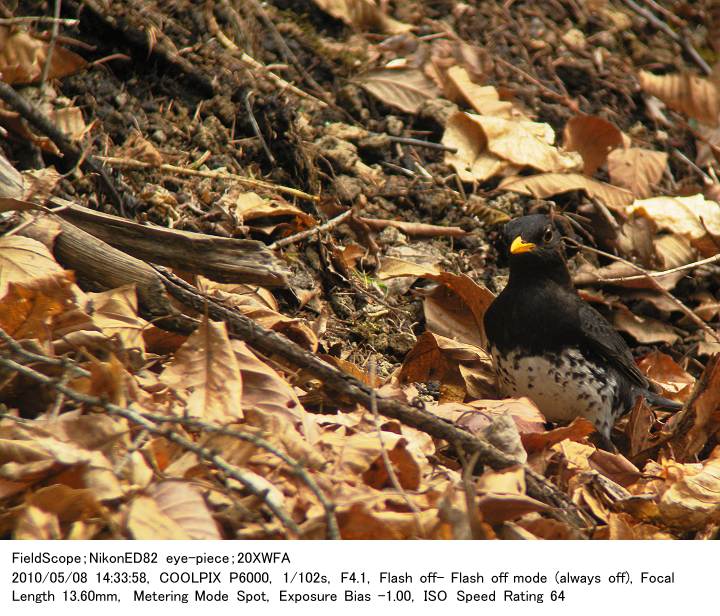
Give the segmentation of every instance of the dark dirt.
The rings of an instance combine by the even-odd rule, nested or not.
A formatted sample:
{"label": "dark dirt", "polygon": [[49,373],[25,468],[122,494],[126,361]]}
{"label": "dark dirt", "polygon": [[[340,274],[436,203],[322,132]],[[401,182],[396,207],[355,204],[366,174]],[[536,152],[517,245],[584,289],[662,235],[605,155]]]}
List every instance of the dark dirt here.
{"label": "dark dirt", "polygon": [[[82,109],[86,121],[96,123],[85,146],[92,152],[113,155],[136,130],[158,150],[166,163],[188,166],[201,158],[204,165],[323,195],[323,202],[358,206],[363,216],[463,227],[472,234],[460,239],[409,240],[425,242],[444,255],[443,269],[466,274],[496,290],[499,286],[495,223],[539,205],[531,199],[494,192],[491,186],[458,186],[438,150],[400,147],[387,140],[360,144],[353,156],[374,169],[381,181],[375,183],[355,173],[352,164],[328,142],[327,125],[338,121],[376,132],[439,141],[443,128],[427,114],[409,115],[384,106],[351,82],[368,60],[351,28],[325,14],[310,0],[268,2],[267,13],[278,29],[275,36],[247,2],[211,2],[219,28],[260,63],[281,66],[277,72],[309,94],[333,102],[328,108],[280,89],[268,78],[251,70],[221,44],[207,21],[206,4],[184,0],[110,2],[101,16],[83,2],[63,1],[63,17],[80,17],[80,27],[62,32],[83,42],[80,53],[91,62],[119,52],[128,56],[60,80],[54,87]],[[631,12],[624,11],[616,17],[632,21],[631,28],[614,29],[607,19],[573,0],[554,0],[539,7],[537,2],[398,2],[393,13],[397,19],[418,25],[417,36],[433,34],[444,24],[485,52],[489,83],[511,93],[539,121],[548,122],[558,134],[574,112],[522,74],[577,102],[581,112],[605,117],[648,147],[660,150],[677,148],[694,157],[693,137],[677,124],[671,129],[657,126],[647,115],[634,75],[641,67],[661,73],[685,69],[689,63],[668,38]],[[382,288],[374,285],[374,258],[360,260],[366,280],[324,276],[323,242],[366,244],[358,229],[343,224],[328,238],[285,250],[300,288],[318,287],[331,308],[322,350],[362,363],[370,356],[377,356],[385,373],[401,362],[423,324],[419,303],[411,294],[382,298]],[[185,177],[150,169],[114,171],[115,182],[141,199],[133,217],[179,228],[273,241],[288,230],[265,234],[227,223],[216,203],[231,186],[227,181]],[[99,199],[95,183],[72,173],[61,184],[58,194],[97,208]],[[175,201],[173,217],[141,197],[153,186],[164,187]],[[561,35],[571,26],[582,31],[589,45],[582,51],[558,50]],[[302,309],[282,295],[284,313],[318,319],[320,304],[311,302]],[[18,15],[50,14],[52,3],[23,1],[14,12]],[[698,48],[708,48],[700,18],[682,14],[694,28],[689,35]],[[583,203],[578,195],[559,195],[554,207],[574,213]],[[670,157],[673,178],[698,180],[684,163]],[[399,169],[411,167],[415,159],[434,179],[408,178]],[[381,252],[407,240],[399,233],[383,235],[378,242]],[[12,160],[28,161],[25,143],[12,143],[6,149]],[[309,202],[297,202],[302,209],[322,221],[329,214]],[[273,161],[259,140],[246,109],[249,103]],[[278,36],[285,42],[305,74],[288,65],[288,54],[278,43]],[[707,282],[702,287],[717,295],[717,282]],[[690,283],[678,287],[681,296],[694,290]],[[368,39],[377,43],[385,37],[370,34]],[[674,180],[666,179],[663,188],[670,191]],[[384,308],[388,313],[379,318],[372,315]],[[42,164],[59,163],[50,156]]]}

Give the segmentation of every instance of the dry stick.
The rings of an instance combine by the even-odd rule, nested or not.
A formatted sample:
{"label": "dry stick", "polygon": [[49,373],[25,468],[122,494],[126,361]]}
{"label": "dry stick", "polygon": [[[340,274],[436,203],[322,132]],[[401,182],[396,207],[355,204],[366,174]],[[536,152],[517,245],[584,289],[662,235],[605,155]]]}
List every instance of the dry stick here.
{"label": "dry stick", "polygon": [[626,5],[638,14],[645,18],[656,28],[660,30],[682,47],[691,58],[701,69],[707,76],[713,72],[711,68],[692,45],[687,38],[681,36],[674,31],[664,22],[655,15],[648,9],[639,5],[633,0],[622,0]]}
{"label": "dry stick", "polygon": [[[418,537],[422,536],[422,527],[419,508],[412,502],[400,483],[400,482],[392,462],[389,457],[388,453],[383,440],[380,418],[377,406],[377,391],[374,387],[371,392],[371,402],[370,409],[373,415],[377,436],[380,444],[381,456],[389,479],[396,492],[401,495],[406,504],[413,514],[413,518],[418,532]],[[376,367],[374,359],[371,359],[369,369],[369,376],[371,384],[376,382]]]}
{"label": "dry stick", "polygon": [[69,139],[64,133],[53,124],[49,118],[7,84],[0,80],[0,98],[18,112],[32,125],[50,138],[72,165],[80,164],[83,170],[98,174],[107,195],[118,210],[124,215],[125,209],[123,201],[104,168],[99,163],[97,158],[89,154],[84,155]]}
{"label": "dry stick", "polygon": [[239,432],[231,429],[215,426],[202,421],[190,418],[178,418],[144,412],[140,414],[145,418],[155,422],[177,423],[199,429],[205,432],[228,436],[251,443],[273,454],[287,464],[291,473],[299,477],[313,493],[325,510],[328,529],[328,538],[335,540],[341,538],[337,520],[334,513],[334,504],[326,498],[324,494],[315,481],[309,474],[303,465],[293,458],[283,452],[261,437],[251,434]]}
{"label": "dry stick", "polygon": [[276,505],[268,497],[267,490],[260,490],[249,481],[235,468],[216,453],[185,438],[173,431],[159,428],[153,423],[134,410],[116,405],[98,397],[81,393],[62,384],[28,367],[7,358],[0,357],[0,365],[19,373],[37,382],[63,393],[68,398],[80,403],[105,409],[110,414],[122,417],[142,427],[150,433],[163,437],[177,444],[184,449],[196,454],[200,458],[210,462],[227,476],[239,482],[248,492],[261,499],[288,530],[298,536],[302,534],[298,526],[285,511]]}
{"label": "dry stick", "polygon": [[285,59],[287,63],[293,66],[304,81],[313,88],[325,99],[329,99],[320,84],[310,75],[294,53],[289,47],[266,11],[258,0],[246,0],[251,6],[257,15],[269,30],[279,48],[280,53]]}
{"label": "dry stick", "polygon": [[319,201],[319,197],[304,192],[294,188],[278,185],[228,172],[198,170],[167,164],[158,164],[125,158],[100,156],[99,160],[113,167],[135,169],[155,169],[179,175],[185,175],[202,177],[214,179],[230,180],[252,186],[259,187],[311,201]]}
{"label": "dry stick", "polygon": [[469,233],[460,227],[444,226],[393,220],[358,217],[358,219],[369,227],[374,230],[381,230],[389,226],[400,230],[407,235],[417,237],[436,237],[440,236],[461,237],[466,237]]}
{"label": "dry stick", "polygon": [[68,27],[74,27],[80,24],[80,19],[72,19],[58,18],[47,16],[19,16],[21,17],[4,18],[0,18],[0,26],[9,26],[27,23],[50,24],[56,23]]}
{"label": "dry stick", "polygon": [[262,147],[269,161],[272,165],[276,165],[276,160],[269,148],[257,122],[253,112],[252,102],[251,99],[254,94],[252,90],[248,90],[244,97],[244,103],[250,123],[256,136],[259,140]]}
{"label": "dry stick", "polygon": [[54,12],[50,40],[48,44],[46,59],[42,71],[39,84],[41,96],[43,99],[45,96],[45,87],[51,65],[53,53],[59,32],[59,22],[61,10],[61,0],[55,0],[54,5]]}
{"label": "dry stick", "polygon": [[555,91],[522,69],[497,56],[495,60],[523,77],[538,87],[549,97],[559,101],[570,109],[574,113],[582,113],[577,102],[566,96]]}
{"label": "dry stick", "polygon": [[[199,294],[195,288],[161,268],[156,268],[163,276],[163,281],[169,293],[182,303],[202,313],[206,312],[212,319],[225,322],[231,336],[241,339],[264,355],[281,357],[287,363],[297,368],[302,368],[322,382],[327,389],[339,396],[340,400],[349,400],[370,409],[372,401],[372,389],[358,380],[343,373],[282,335],[262,327],[239,312],[226,308],[211,298]],[[480,462],[497,469],[517,465],[517,460],[497,448],[486,440],[478,438],[427,411],[418,409],[392,399],[377,397],[377,406],[380,413],[426,433],[436,438],[448,441],[469,456],[478,451]],[[586,525],[590,518],[563,493],[549,483],[544,477],[526,466],[527,493],[531,496],[554,507],[551,515],[579,529]]]}
{"label": "dry stick", "polygon": [[386,135],[389,141],[402,144],[433,149],[441,150],[453,153],[457,152],[457,148],[448,146],[441,143],[430,142],[416,138],[392,136],[393,135]]}
{"label": "dry stick", "polygon": [[603,256],[620,262],[630,267],[641,274],[641,277],[650,281],[654,289],[667,296],[669,300],[675,304],[678,309],[682,312],[701,329],[717,341],[720,342],[720,335],[707,325],[704,321],[682,302],[663,287],[648,271],[626,259],[601,250],[597,249],[581,244],[570,238],[565,238],[566,241],[575,245],[581,250]]}
{"label": "dry stick", "polygon": [[711,257],[687,264],[666,270],[660,271],[647,271],[642,275],[638,275],[610,278],[600,278],[596,281],[604,283],[614,283],[641,280],[649,277],[658,278],[675,273],[718,262],[720,261],[720,253]]}
{"label": "dry stick", "polygon": [[[95,0],[77,0],[73,3],[79,8],[83,4],[87,10],[80,12],[81,19],[87,14],[94,15],[106,27],[118,33],[128,42],[129,46],[140,50],[144,61],[151,55],[181,74],[187,82],[206,98],[211,98],[216,94],[214,85],[209,77],[185,58],[177,53],[172,42],[168,43],[168,38],[162,31],[156,31],[157,39],[151,42],[146,31],[134,27],[130,23],[130,19],[134,18],[142,20],[142,14],[138,11],[131,11],[127,17],[119,11],[112,13],[113,7],[104,8],[101,3]],[[125,6],[122,10],[129,10]],[[129,3],[121,3],[122,6]]]}
{"label": "dry stick", "polygon": [[304,91],[284,79],[273,72],[267,67],[244,52],[230,39],[221,30],[213,13],[210,0],[205,4],[205,12],[204,14],[209,30],[225,48],[234,53],[239,54],[238,59],[252,69],[263,73],[272,81],[285,90],[289,91],[302,98],[305,98],[313,101],[322,107],[328,107],[327,103]]}
{"label": "dry stick", "polygon": [[334,228],[341,224],[353,214],[353,209],[351,208],[320,225],[281,239],[269,245],[267,249],[276,250],[298,242],[321,233],[325,232]]}

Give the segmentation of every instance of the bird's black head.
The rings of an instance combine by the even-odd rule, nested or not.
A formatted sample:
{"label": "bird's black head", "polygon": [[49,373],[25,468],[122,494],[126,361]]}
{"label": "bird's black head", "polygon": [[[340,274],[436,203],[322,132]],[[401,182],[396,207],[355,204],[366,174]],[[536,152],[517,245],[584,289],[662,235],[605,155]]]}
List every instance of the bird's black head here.
{"label": "bird's black head", "polygon": [[504,236],[509,255],[511,278],[516,274],[526,273],[541,277],[561,278],[564,282],[568,278],[563,241],[563,225],[559,225],[550,215],[542,214],[532,214],[515,219],[506,224],[504,231]]}

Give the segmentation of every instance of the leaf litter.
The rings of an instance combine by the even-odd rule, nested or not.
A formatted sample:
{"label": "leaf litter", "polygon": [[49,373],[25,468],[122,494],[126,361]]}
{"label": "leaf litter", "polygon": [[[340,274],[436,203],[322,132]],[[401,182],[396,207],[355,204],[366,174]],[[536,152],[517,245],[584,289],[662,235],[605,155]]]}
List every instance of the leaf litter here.
{"label": "leaf litter", "polygon": [[[155,45],[138,56],[120,32],[113,43],[72,28],[50,55],[41,23],[0,28],[0,74],[73,143],[104,159],[133,207],[117,209],[90,175],[57,156],[68,148],[3,97],[0,124],[14,139],[3,144],[1,172],[0,345],[0,533],[13,538],[417,538],[630,539],[717,538],[720,531],[720,445],[718,348],[720,233],[716,132],[720,111],[716,77],[680,54],[671,39],[649,38],[629,9],[600,2],[596,12],[562,0],[546,15],[530,2],[432,8],[416,1],[395,8],[368,0],[265,5],[276,36],[252,11],[210,1],[204,9],[183,0],[171,17],[150,1],[143,16],[132,6],[102,7],[101,22],[164,23]],[[571,262],[576,282],[629,339],[641,368],[666,395],[685,404],[680,413],[655,413],[639,402],[616,428],[617,453],[597,450],[588,421],[550,426],[529,399],[499,400],[481,326],[484,312],[507,275],[495,241],[501,221],[550,207],[577,217],[587,243],[627,262],[587,252]],[[125,283],[71,260],[85,233],[63,218],[62,208],[40,220],[36,207],[53,205],[53,197],[200,238],[254,240],[249,253],[269,246],[291,274],[284,288],[166,264],[204,303],[167,302],[166,313],[150,306],[143,277]],[[394,400],[496,448],[505,467],[474,466],[451,441],[408,422],[377,415],[357,397],[336,395],[298,356],[298,348],[362,387],[376,384],[378,399]],[[265,352],[222,314],[238,314],[288,338],[287,349]],[[692,44],[717,62],[709,17],[702,8],[683,16]],[[563,518],[532,491],[537,474],[581,514]],[[114,232],[119,250],[133,256],[133,239]],[[145,69],[148,58],[167,67],[167,79]],[[241,14],[255,24],[242,34],[232,24]],[[216,246],[208,239],[194,258],[203,262]],[[20,2],[13,16],[31,15],[33,4]]]}

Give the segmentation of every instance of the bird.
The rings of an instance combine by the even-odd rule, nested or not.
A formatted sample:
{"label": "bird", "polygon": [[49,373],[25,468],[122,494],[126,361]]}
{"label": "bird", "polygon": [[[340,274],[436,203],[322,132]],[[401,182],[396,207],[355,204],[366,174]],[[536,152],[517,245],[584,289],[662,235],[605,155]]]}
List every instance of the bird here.
{"label": "bird", "polygon": [[531,214],[511,220],[504,226],[504,238],[509,250],[509,281],[487,309],[483,322],[500,392],[510,397],[526,396],[532,400],[549,422],[567,423],[577,417],[584,417],[592,423],[599,434],[599,447],[616,451],[611,439],[612,429],[617,419],[630,410],[640,395],[652,405],[674,410],[683,406],[652,391],[652,385],[640,371],[625,340],[604,316],[579,296],[573,284],[567,265],[562,228],[556,215]]}

